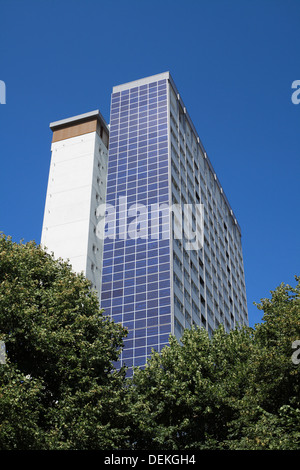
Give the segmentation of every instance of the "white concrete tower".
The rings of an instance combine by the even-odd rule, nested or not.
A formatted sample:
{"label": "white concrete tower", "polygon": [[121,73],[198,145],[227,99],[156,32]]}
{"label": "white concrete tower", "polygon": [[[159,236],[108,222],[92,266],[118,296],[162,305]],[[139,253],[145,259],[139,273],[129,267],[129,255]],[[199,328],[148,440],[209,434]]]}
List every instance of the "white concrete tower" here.
{"label": "white concrete tower", "polygon": [[97,236],[96,229],[97,221],[96,212],[97,208],[101,203],[105,203],[107,172],[109,131],[106,123],[98,110],[49,124],[53,134],[51,149],[51,159],[42,231],[41,244],[49,252],[53,252],[55,257],[69,260],[75,272],[83,272],[100,295],[101,289],[103,241]]}

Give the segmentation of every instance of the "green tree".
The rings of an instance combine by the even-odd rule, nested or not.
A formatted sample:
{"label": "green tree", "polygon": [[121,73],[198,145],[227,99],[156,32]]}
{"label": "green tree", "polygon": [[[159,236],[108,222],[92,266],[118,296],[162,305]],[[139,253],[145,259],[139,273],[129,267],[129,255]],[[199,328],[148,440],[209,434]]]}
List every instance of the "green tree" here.
{"label": "green tree", "polygon": [[257,307],[264,312],[262,322],[256,326],[254,331],[255,347],[249,369],[249,384],[245,392],[245,396],[240,405],[240,415],[238,420],[233,423],[230,447],[236,449],[242,448],[261,449],[300,449],[300,364],[294,363],[292,357],[294,351],[292,347],[294,341],[300,340],[300,278],[296,277],[296,287],[282,284],[271,292],[271,299],[262,299]]}
{"label": "green tree", "polygon": [[264,311],[263,322],[254,328],[242,328],[226,333],[222,327],[216,330],[210,338],[204,329],[195,328],[185,331],[180,343],[172,336],[169,346],[164,348],[161,353],[153,352],[145,369],[135,371],[131,392],[134,436],[133,441],[136,448],[165,450],[200,449],[291,449],[300,448],[300,440],[299,365],[293,363],[291,359],[293,351],[292,342],[300,338],[299,277],[296,288],[281,285],[272,293],[272,299],[263,299],[258,307]]}
{"label": "green tree", "polygon": [[118,358],[126,330],[108,319],[99,308],[97,296],[84,276],[73,273],[68,263],[55,259],[34,243],[18,244],[3,235],[0,239],[0,340],[5,342],[7,353],[6,364],[0,364],[0,449],[144,449],[148,450],[221,449],[300,449],[300,364],[292,361],[293,343],[300,339],[300,277],[295,288],[283,284],[271,293],[271,299],[264,299],[256,306],[264,312],[263,321],[254,328],[241,328],[226,333],[221,325],[210,337],[204,329],[194,328],[185,331],[180,343],[172,336],[169,345],[159,353],[153,352],[145,369],[136,369],[132,380],[125,379],[125,370],[115,371],[113,364]]}
{"label": "green tree", "polygon": [[219,449],[228,447],[225,442],[229,432],[229,423],[238,416],[238,402],[243,396],[248,380],[248,371],[249,352],[253,347],[253,337],[246,329],[233,331],[227,334],[221,326],[210,339],[205,329],[195,328],[185,330],[180,344],[174,337],[170,337],[170,346],[164,348],[161,353],[153,353],[145,369],[135,371],[131,390],[133,404],[132,411],[135,422],[137,448],[166,450],[201,449]]}
{"label": "green tree", "polygon": [[6,364],[0,364],[0,449],[116,449],[127,445],[126,411],[126,388],[124,384],[124,370],[116,371],[112,365],[117,359],[126,332],[121,326],[113,323],[100,311],[97,296],[91,289],[90,284],[83,276],[73,273],[69,264],[60,260],[56,260],[33,242],[24,244],[13,243],[11,239],[2,235],[0,239],[0,340],[5,342],[7,354]]}

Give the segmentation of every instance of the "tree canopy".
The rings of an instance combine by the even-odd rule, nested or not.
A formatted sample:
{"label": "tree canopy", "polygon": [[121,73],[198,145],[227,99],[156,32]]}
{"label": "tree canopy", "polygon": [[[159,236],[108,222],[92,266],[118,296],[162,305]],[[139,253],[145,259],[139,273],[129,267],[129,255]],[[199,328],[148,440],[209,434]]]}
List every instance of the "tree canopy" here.
{"label": "tree canopy", "polygon": [[4,341],[7,353],[6,364],[0,364],[0,449],[38,449],[49,448],[62,449],[117,448],[122,445],[126,431],[123,425],[124,371],[115,371],[112,363],[118,359],[118,352],[126,332],[121,326],[113,323],[100,311],[97,295],[91,290],[90,283],[81,275],[73,273],[69,264],[60,260],[56,260],[33,242],[22,244],[13,243],[9,237],[1,236],[0,241],[0,340]]}
{"label": "tree canopy", "polygon": [[186,329],[180,341],[171,336],[169,343],[160,353],[153,351],[145,368],[135,370],[132,379],[126,378],[124,369],[116,370],[114,364],[122,348],[126,330],[108,318],[100,308],[98,298],[83,275],[75,274],[68,263],[54,258],[35,243],[15,243],[3,234],[0,238],[0,340],[5,343],[7,355],[5,363],[0,363],[0,449],[98,449],[190,450],[213,449],[245,450],[268,449],[300,449],[300,278],[296,277],[296,287],[283,284],[272,291],[270,299],[263,299],[256,306],[263,311],[263,320],[253,328],[237,328],[227,333],[221,325],[210,337],[206,329],[196,328]]}
{"label": "tree canopy", "polygon": [[145,370],[136,370],[133,379],[132,395],[133,411],[137,432],[136,446],[140,448],[155,449],[224,449],[235,450],[278,449],[300,449],[300,366],[298,361],[293,361],[293,343],[300,339],[300,278],[296,278],[298,284],[295,288],[282,284],[272,294],[271,299],[264,299],[256,306],[264,312],[263,321],[253,329],[246,327],[226,333],[221,325],[210,338],[206,330],[197,328],[185,330],[180,344],[175,338],[171,338],[170,346],[163,349],[162,353],[153,353]]}

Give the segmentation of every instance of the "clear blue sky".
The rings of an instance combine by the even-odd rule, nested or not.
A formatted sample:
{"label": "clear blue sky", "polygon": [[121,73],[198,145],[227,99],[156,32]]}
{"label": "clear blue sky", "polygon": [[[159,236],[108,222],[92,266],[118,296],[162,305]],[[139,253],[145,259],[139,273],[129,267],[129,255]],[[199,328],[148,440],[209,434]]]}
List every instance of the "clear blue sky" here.
{"label": "clear blue sky", "polygon": [[300,273],[299,239],[300,105],[291,103],[292,81],[300,79],[300,0],[121,0],[112,1],[90,0],[0,0],[1,21],[0,38],[0,80],[5,81],[7,89],[6,104],[0,106],[0,148],[1,162],[0,185],[0,230],[17,240],[40,240],[50,158],[51,133],[48,123],[98,108],[109,123],[110,94],[113,86],[160,72],[170,71],[234,211],[241,225],[250,326],[261,321],[261,313],[252,303],[270,295],[270,291],[282,282],[295,284],[294,275]]}

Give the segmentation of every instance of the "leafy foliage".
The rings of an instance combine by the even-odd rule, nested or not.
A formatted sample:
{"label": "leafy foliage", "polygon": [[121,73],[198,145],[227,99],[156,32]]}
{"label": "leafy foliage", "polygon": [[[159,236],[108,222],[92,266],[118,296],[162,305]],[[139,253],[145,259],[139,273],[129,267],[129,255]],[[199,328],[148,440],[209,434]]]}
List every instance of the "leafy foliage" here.
{"label": "leafy foliage", "polygon": [[2,236],[0,240],[0,340],[5,342],[8,357],[6,365],[0,365],[0,448],[116,448],[123,444],[126,433],[122,420],[122,403],[124,399],[124,371],[114,371],[113,362],[117,360],[125,330],[112,322],[100,311],[97,296],[90,288],[90,283],[81,275],[74,274],[69,265],[61,260],[56,261],[33,242],[22,244],[13,243],[10,238]]}
{"label": "leafy foliage", "polygon": [[68,263],[53,258],[33,242],[22,244],[13,243],[9,237],[0,236],[0,341],[6,342],[7,362],[0,365],[0,449],[107,449],[187,450],[216,449],[244,450],[269,449],[300,449],[300,365],[292,361],[292,343],[300,338],[300,278],[296,277],[297,284],[295,288],[283,284],[271,293],[271,299],[264,299],[256,306],[264,312],[263,321],[254,328],[241,328],[226,333],[221,325],[210,337],[205,329],[193,328],[185,331],[180,342],[171,336],[169,344],[159,353],[154,351],[144,369],[136,369],[132,379],[125,379],[125,370],[115,370],[113,365],[122,347],[126,330],[106,317],[100,309],[97,297],[84,276],[73,273]]}
{"label": "leafy foliage", "polygon": [[210,338],[205,330],[197,329],[185,330],[180,344],[175,338],[171,338],[170,345],[159,354],[154,352],[144,370],[136,370],[131,390],[134,421],[136,430],[135,448],[152,449],[295,449],[300,448],[300,367],[291,361],[293,341],[300,338],[300,298],[299,277],[296,288],[281,285],[272,293],[272,299],[263,299],[258,307],[264,311],[263,322],[254,329],[244,328],[225,333],[223,327],[219,327]]}

